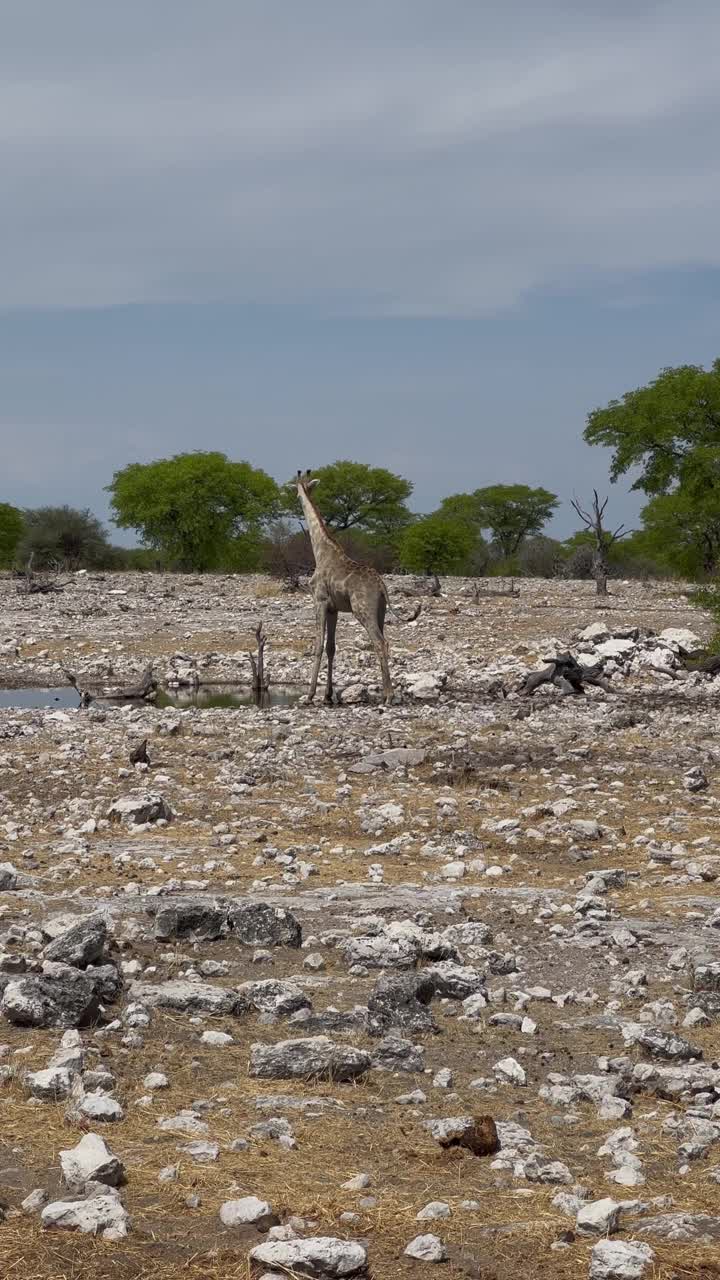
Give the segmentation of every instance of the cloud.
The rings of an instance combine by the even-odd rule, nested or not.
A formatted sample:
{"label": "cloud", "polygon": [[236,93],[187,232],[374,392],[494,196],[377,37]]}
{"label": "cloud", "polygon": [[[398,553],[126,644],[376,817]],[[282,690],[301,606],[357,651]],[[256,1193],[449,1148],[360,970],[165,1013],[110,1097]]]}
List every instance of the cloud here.
{"label": "cloud", "polygon": [[319,305],[329,311],[396,316],[473,316],[508,307],[536,292],[611,274],[719,264],[720,182],[713,159],[720,95],[716,59],[720,12],[711,0],[590,4],[565,0],[511,0],[503,6],[478,5],[475,0],[371,0],[360,7],[319,0],[291,5],[282,0],[154,0],[153,4],[93,5],[87,0],[12,0],[4,6],[0,75],[0,269],[5,307],[101,307],[130,302],[228,302]]}

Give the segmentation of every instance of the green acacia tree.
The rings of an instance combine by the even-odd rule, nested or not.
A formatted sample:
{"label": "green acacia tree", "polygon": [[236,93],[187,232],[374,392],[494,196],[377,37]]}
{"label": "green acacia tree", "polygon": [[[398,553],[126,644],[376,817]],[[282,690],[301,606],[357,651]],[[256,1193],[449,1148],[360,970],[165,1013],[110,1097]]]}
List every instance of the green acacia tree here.
{"label": "green acacia tree", "polygon": [[664,538],[666,557],[678,567],[696,565],[699,572],[712,573],[720,562],[720,358],[708,369],[688,365],[665,369],[651,382],[589,413],[584,434],[587,443],[612,449],[611,480],[637,469],[632,488],[643,491],[652,499],[643,512],[646,528],[656,548]]}
{"label": "green acacia tree", "polygon": [[402,567],[412,572],[427,574],[460,574],[466,569],[476,543],[474,530],[467,522],[435,513],[415,521],[404,530],[399,540],[399,557]]}
{"label": "green acacia tree", "polygon": [[16,557],[24,565],[31,556],[34,569],[44,569],[58,567],[74,570],[80,568],[109,568],[115,565],[118,553],[111,545],[105,529],[99,520],[87,509],[79,510],[66,505],[58,507],[44,507],[25,511],[23,532],[17,546]]}
{"label": "green acacia tree", "polygon": [[279,490],[274,480],[263,471],[244,461],[232,462],[223,453],[196,451],[145,464],[133,463],[115,473],[109,490],[114,521],[119,527],[136,529],[144,545],[160,552],[168,564],[185,570],[206,571],[228,566],[236,570],[253,567],[260,554],[259,532],[267,522],[277,517],[279,510]]}
{"label": "green acacia tree", "polygon": [[[346,460],[340,460],[312,472],[319,482],[312,494],[328,526],[338,533],[353,530],[363,532],[379,539],[391,539],[410,523],[412,516],[406,504],[412,492],[412,483],[386,469]],[[294,482],[290,481],[283,489],[283,504],[287,513],[299,518],[301,510]]]}
{"label": "green acacia tree", "polygon": [[519,484],[507,485],[500,484],[478,489],[470,493],[453,495],[443,500],[438,514],[463,521],[479,530],[488,531],[500,554],[507,558],[514,556],[526,538],[538,536],[559,505],[558,497],[541,487],[534,488]]}
{"label": "green acacia tree", "polygon": [[0,503],[0,569],[11,567],[14,561],[17,548],[24,530],[24,519],[21,511],[8,503]]}
{"label": "green acacia tree", "polygon": [[703,578],[713,574],[720,563],[720,504],[717,493],[710,487],[700,492],[689,492],[682,485],[675,492],[654,496],[641,512],[643,524],[642,542],[647,553],[677,572],[692,579]]}

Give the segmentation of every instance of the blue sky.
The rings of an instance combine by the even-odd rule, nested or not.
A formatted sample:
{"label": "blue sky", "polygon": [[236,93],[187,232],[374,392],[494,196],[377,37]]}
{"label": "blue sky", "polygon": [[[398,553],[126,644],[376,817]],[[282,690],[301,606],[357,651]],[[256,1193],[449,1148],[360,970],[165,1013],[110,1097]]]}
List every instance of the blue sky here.
{"label": "blue sky", "polygon": [[[4,447],[0,499],[24,505],[64,501],[108,514],[104,487],[119,466],[198,447],[247,458],[279,478],[345,456],[392,468],[414,481],[416,510],[431,510],[443,495],[498,481],[543,484],[564,498],[553,532],[565,535],[576,526],[568,499],[607,487],[607,458],[580,440],[586,412],[676,363],[709,364],[720,352],[720,176],[715,158],[720,102],[720,9],[708,0],[593,4],[560,0],[483,5],[471,0],[373,0],[361,7],[314,0],[295,6],[275,0],[157,0],[111,8],[83,0],[5,0],[0,45],[0,432]],[[633,523],[641,501],[623,481],[610,490],[613,518]]]}

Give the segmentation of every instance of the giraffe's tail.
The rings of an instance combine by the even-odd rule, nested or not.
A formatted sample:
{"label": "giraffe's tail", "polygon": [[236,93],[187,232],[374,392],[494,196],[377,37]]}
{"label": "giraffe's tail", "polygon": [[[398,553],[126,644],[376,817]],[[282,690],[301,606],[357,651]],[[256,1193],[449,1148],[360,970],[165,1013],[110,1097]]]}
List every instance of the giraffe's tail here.
{"label": "giraffe's tail", "polygon": [[399,625],[403,625],[416,620],[421,611],[422,606],[419,602],[408,617],[403,617],[399,615],[392,604],[387,587],[383,579],[382,582],[382,588],[388,612],[391,617],[393,622]]}

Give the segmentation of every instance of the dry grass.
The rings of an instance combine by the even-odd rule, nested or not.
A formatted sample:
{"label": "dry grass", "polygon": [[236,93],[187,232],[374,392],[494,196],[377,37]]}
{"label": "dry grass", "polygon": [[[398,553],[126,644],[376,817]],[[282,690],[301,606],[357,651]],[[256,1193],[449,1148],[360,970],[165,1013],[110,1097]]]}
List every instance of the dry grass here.
{"label": "dry grass", "polygon": [[[125,1243],[114,1245],[42,1231],[36,1219],[10,1215],[0,1229],[0,1280],[249,1280],[248,1249],[258,1236],[222,1229],[217,1214],[222,1201],[247,1192],[268,1198],[278,1212],[304,1215],[319,1233],[369,1238],[373,1280],[415,1280],[425,1269],[401,1256],[408,1239],[434,1226],[416,1222],[416,1213],[430,1199],[448,1202],[452,1216],[437,1226],[454,1259],[441,1270],[446,1280],[513,1280],[520,1269],[531,1280],[577,1280],[587,1274],[589,1242],[554,1251],[549,1246],[574,1224],[551,1204],[557,1188],[523,1184],[468,1153],[440,1152],[422,1127],[425,1116],[474,1110],[525,1123],[549,1159],[563,1159],[595,1197],[621,1191],[604,1178],[610,1164],[595,1155],[609,1129],[591,1106],[577,1105],[573,1125],[536,1096],[549,1071],[595,1070],[599,1054],[626,1051],[620,1037],[590,1023],[603,1001],[584,1007],[531,1006],[539,1031],[531,1041],[503,1028],[462,1024],[443,1006],[436,1010],[444,1035],[424,1040],[429,1070],[451,1065],[457,1098],[451,1101],[422,1078],[373,1072],[368,1081],[350,1086],[261,1082],[247,1078],[249,1045],[287,1037],[288,1026],[222,1019],[191,1025],[186,1018],[156,1013],[141,1049],[122,1045],[118,1037],[96,1042],[98,1062],[114,1072],[127,1119],[104,1134],[130,1173],[124,1196],[135,1227]],[[271,887],[284,883],[278,864],[252,865],[263,846],[249,836],[260,830],[280,850],[291,848],[315,864],[318,873],[292,891],[368,881],[368,864],[382,862],[385,886],[427,883],[439,864],[421,853],[425,839],[452,850],[458,831],[472,834],[480,847],[471,854],[510,869],[498,883],[471,872],[459,883],[474,914],[521,939],[532,963],[541,930],[496,888],[554,890],[571,902],[588,869],[616,866],[639,874],[606,900],[620,915],[682,924],[690,898],[711,903],[717,888],[705,882],[678,889],[669,866],[649,871],[647,848],[633,842],[646,831],[687,844],[716,832],[717,810],[679,787],[676,732],[685,746],[692,738],[679,721],[661,732],[641,726],[594,738],[539,703],[530,722],[515,722],[499,702],[495,722],[476,730],[469,745],[480,762],[476,772],[437,775],[430,761],[405,776],[350,774],[351,795],[338,793],[338,775],[354,757],[341,756],[342,734],[332,711],[296,709],[292,724],[310,726],[305,742],[325,749],[263,778],[247,794],[233,798],[227,784],[268,737],[268,721],[252,711],[196,719],[178,738],[149,738],[154,767],[146,778],[116,778],[127,756],[125,740],[108,760],[106,740],[89,737],[81,762],[69,761],[52,729],[12,741],[12,766],[2,777],[4,804],[13,815],[28,814],[33,836],[0,851],[15,861],[31,847],[39,886],[55,893],[57,910],[78,909],[98,893],[121,893],[130,878],[146,890],[168,877],[200,879],[208,857],[232,868],[209,883],[212,891],[238,894],[262,876]],[[458,636],[471,637],[476,661],[507,651],[543,657],[549,639],[606,616],[587,587],[568,598],[550,585],[547,599],[427,601],[416,628],[390,632],[394,651],[448,657]],[[232,584],[212,625],[206,624],[188,586],[173,599],[188,599],[186,627],[175,616],[167,627],[143,605],[116,642],[124,659],[168,658],[173,652],[243,655],[253,644],[254,601],[261,602],[273,650],[298,660],[309,651],[313,627],[283,624],[274,585],[260,584],[254,597]],[[59,1151],[76,1143],[83,1131],[65,1118],[64,1105],[34,1105],[19,1078],[0,1092],[0,1150],[3,1168],[22,1167],[25,1183],[5,1193],[14,1205],[35,1185],[58,1187]],[[69,799],[102,793],[108,800],[162,772],[170,778],[160,788],[180,815],[165,832],[134,837],[117,828],[89,837],[89,856],[62,858],[55,852]],[[673,1105],[648,1097],[636,1101],[634,1117],[645,1171],[644,1199],[672,1192],[682,1210],[717,1213],[717,1185],[708,1178],[706,1159],[678,1176],[676,1143],[661,1128]],[[542,839],[510,838],[484,826],[569,793],[580,803],[570,817],[597,817],[613,834],[593,845],[588,863],[571,860],[572,831],[562,824]],[[268,1139],[233,1154],[228,1145],[264,1117],[253,1105],[258,1093],[308,1094],[341,1098],[346,1108],[315,1119],[289,1112],[298,1147],[289,1153]],[[220,942],[196,951],[188,941],[176,947],[174,962],[159,961],[159,979],[204,956],[231,959],[230,983],[252,978],[302,976],[302,955],[277,952],[271,969],[251,967],[250,955]],[[21,652],[91,660],[109,641],[117,616],[66,620]],[[210,1102],[208,1138],[221,1144],[218,1161],[198,1166],[177,1150],[184,1136],[160,1131],[156,1121],[202,1098]],[[589,988],[608,993],[607,955],[557,950],[542,971],[552,989]],[[710,1280],[720,1275],[710,1248],[652,1242],[657,1258],[654,1280]],[[314,1005],[347,1009],[366,998],[377,974],[350,984],[339,954],[329,949]],[[671,608],[672,597],[662,588],[639,607],[612,599],[607,620],[699,627],[695,611]],[[464,726],[458,717],[406,716],[402,723],[401,745],[426,745],[431,757]],[[57,1044],[57,1034],[2,1028],[13,1062],[28,1070],[43,1067]],[[530,1087],[487,1094],[470,1086],[502,1056],[523,1052]],[[405,820],[375,837],[363,832],[358,810],[364,797],[370,810],[390,800],[402,802]],[[340,1184],[360,1170],[371,1174],[376,1205],[364,1209]],[[148,1108],[138,1105],[147,1071],[166,1070],[171,1084]],[[368,849],[410,826],[414,837],[397,855],[368,855]],[[237,1044],[220,1052],[199,1043],[204,1025],[231,1031]],[[31,812],[43,753],[43,800],[57,815],[44,825]],[[416,1113],[393,1099],[420,1084],[430,1099]],[[697,1028],[688,1037],[710,1056],[716,1051],[716,1028]],[[369,707],[362,734],[385,747],[381,717]],[[676,997],[677,974],[653,980],[651,998]],[[239,836],[237,846],[219,848],[211,828],[222,821]],[[46,911],[43,903],[4,895],[10,913]],[[179,1162],[178,1181],[159,1185],[159,1169]],[[490,980],[512,992],[527,981],[522,974]],[[451,816],[440,817],[436,801],[445,796],[457,803]],[[114,847],[138,853],[130,864],[113,862]],[[283,597],[283,608],[306,609],[306,598]],[[236,752],[231,763],[211,758],[218,746]],[[625,958],[642,968],[649,956],[638,949]],[[622,1235],[631,1238],[642,1219],[626,1219]],[[157,946],[134,951],[158,964]],[[306,933],[327,926],[307,913]],[[459,1210],[466,1198],[480,1202],[476,1213]],[[339,1220],[347,1210],[361,1214],[351,1225]],[[197,1210],[186,1207],[190,1193],[202,1200]],[[158,869],[137,865],[150,854]]]}

